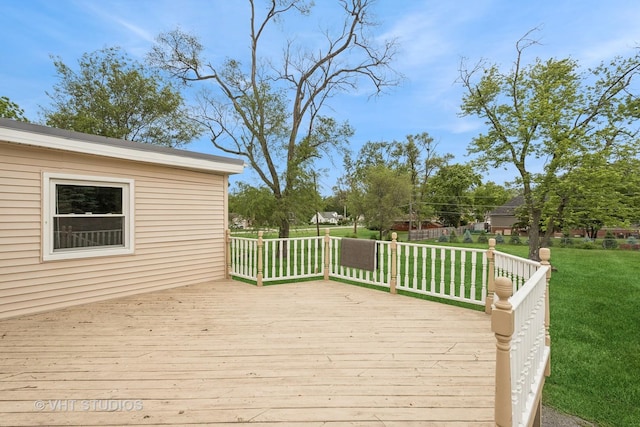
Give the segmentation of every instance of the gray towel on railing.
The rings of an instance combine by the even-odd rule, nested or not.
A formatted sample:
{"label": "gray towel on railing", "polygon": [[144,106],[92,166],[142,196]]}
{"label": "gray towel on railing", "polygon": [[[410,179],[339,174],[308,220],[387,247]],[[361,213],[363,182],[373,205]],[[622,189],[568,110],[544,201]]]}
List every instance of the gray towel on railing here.
{"label": "gray towel on railing", "polygon": [[376,267],[376,250],[377,246],[375,240],[358,239],[350,238],[342,238],[341,242],[340,263],[342,266],[374,271]]}

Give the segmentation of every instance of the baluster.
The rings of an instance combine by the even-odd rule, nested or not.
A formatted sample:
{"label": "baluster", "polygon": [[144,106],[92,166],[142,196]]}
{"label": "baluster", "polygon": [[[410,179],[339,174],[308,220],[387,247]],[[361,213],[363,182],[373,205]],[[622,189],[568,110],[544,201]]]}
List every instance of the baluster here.
{"label": "baluster", "polygon": [[442,295],[446,294],[445,293],[445,271],[446,273],[445,264],[446,252],[444,248],[443,247],[440,251],[441,260],[440,273],[440,286],[439,293]]}
{"label": "baluster", "polygon": [[431,294],[435,295],[436,291],[435,287],[436,283],[435,281],[436,277],[436,256],[437,252],[436,248],[431,248],[431,270],[430,274],[431,278],[430,283],[430,288]]}
{"label": "baluster", "polygon": [[393,231],[392,235],[392,239],[390,247],[391,262],[390,277],[390,293],[395,294],[397,293],[396,289],[397,281],[397,233]]}
{"label": "baluster", "polygon": [[257,255],[256,253],[257,261],[257,285],[262,287],[263,283],[263,243],[264,245],[263,238],[263,231],[259,231],[258,235],[257,250]]}
{"label": "baluster", "polygon": [[455,293],[455,267],[456,251],[451,249],[450,254],[450,258],[451,256],[450,263],[450,274],[449,295],[454,297]]}
{"label": "baluster", "polygon": [[427,252],[428,254],[426,247],[423,246],[421,249],[422,261],[422,272],[420,289],[424,292],[426,292],[426,280],[427,268],[426,270]]}
{"label": "baluster", "polygon": [[460,282],[459,297],[464,299],[466,291],[465,286],[465,273],[466,262],[467,252],[461,249],[460,254],[460,258],[461,256],[460,263]]}
{"label": "baluster", "polygon": [[511,378],[510,353],[511,347],[511,340],[514,330],[514,316],[511,304],[509,300],[512,294],[512,283],[510,279],[505,277],[498,277],[495,281],[495,295],[499,298],[495,301],[492,313],[491,324],[496,340],[496,362],[495,395],[495,422],[497,426],[503,427],[512,426],[512,419]]}
{"label": "baluster", "polygon": [[470,253],[471,257],[472,270],[471,275],[471,284],[470,297],[473,301],[477,301],[478,300],[476,296],[476,285],[477,263],[477,259],[478,253],[474,251]]}
{"label": "baluster", "polygon": [[489,248],[486,253],[486,257],[488,262],[487,277],[487,294],[485,302],[485,313],[490,314],[492,310],[493,300],[494,302],[495,282],[495,248],[496,242],[494,238],[489,238]]}

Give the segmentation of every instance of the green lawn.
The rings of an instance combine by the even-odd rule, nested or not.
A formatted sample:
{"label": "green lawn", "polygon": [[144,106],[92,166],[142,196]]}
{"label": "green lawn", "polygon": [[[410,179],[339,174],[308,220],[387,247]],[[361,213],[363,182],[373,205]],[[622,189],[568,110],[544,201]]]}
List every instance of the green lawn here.
{"label": "green lawn", "polygon": [[[619,250],[555,248],[551,249],[551,263],[557,271],[553,271],[550,288],[552,355],[552,372],[546,383],[543,398],[544,403],[561,411],[575,415],[605,427],[630,426],[640,426],[640,252]],[[497,250],[520,256],[527,257],[527,246],[521,245],[499,244]],[[369,238],[371,231],[359,231],[359,237]],[[483,244],[457,245],[484,249]],[[333,236],[346,234],[332,230]],[[431,240],[429,244],[441,244]],[[295,237],[302,236],[300,231]]]}
{"label": "green lawn", "polygon": [[[578,416],[602,426],[640,426],[640,252],[615,250],[551,248],[552,264],[557,270],[553,272],[550,287],[552,355],[552,372],[546,383],[543,398],[544,403],[561,411]],[[498,250],[526,257],[526,246],[498,245]]]}

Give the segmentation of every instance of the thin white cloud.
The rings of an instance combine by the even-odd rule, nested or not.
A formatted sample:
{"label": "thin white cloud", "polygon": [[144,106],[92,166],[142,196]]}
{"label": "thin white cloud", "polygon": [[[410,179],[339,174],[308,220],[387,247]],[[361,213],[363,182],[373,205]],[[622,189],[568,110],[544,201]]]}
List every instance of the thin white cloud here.
{"label": "thin white cloud", "polygon": [[[135,39],[140,39],[153,44],[156,35],[154,31],[150,31],[139,25],[135,24],[130,20],[124,19],[121,14],[123,12],[114,7],[117,4],[109,3],[102,3],[81,1],[77,2],[77,6],[83,9],[106,23],[107,26],[114,23],[126,32],[128,36],[133,35]],[[145,22],[145,16],[140,16],[136,18],[141,22]],[[108,11],[105,7],[109,7]]]}

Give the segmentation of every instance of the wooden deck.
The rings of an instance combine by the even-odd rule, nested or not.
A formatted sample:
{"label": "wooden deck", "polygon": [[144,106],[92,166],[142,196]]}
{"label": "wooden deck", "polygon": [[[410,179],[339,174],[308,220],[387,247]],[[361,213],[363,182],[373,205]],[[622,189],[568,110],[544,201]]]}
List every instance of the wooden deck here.
{"label": "wooden deck", "polygon": [[495,342],[490,326],[490,317],[480,312],[334,282],[309,282],[260,288],[239,282],[224,281],[116,299],[52,312],[0,321],[0,426],[57,425],[227,425],[247,422],[257,426],[474,426],[493,425]]}

